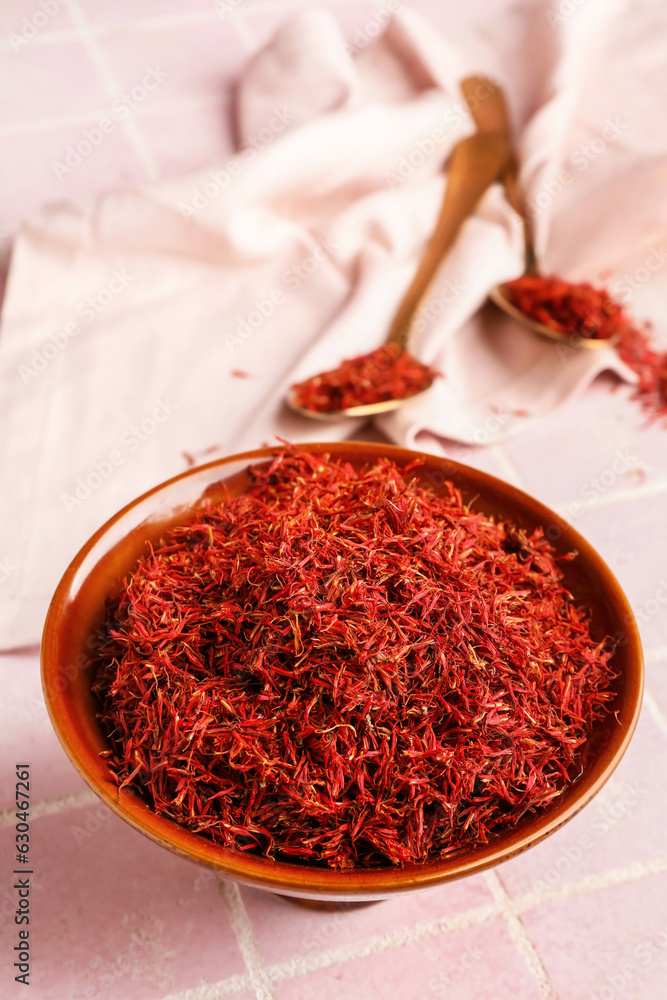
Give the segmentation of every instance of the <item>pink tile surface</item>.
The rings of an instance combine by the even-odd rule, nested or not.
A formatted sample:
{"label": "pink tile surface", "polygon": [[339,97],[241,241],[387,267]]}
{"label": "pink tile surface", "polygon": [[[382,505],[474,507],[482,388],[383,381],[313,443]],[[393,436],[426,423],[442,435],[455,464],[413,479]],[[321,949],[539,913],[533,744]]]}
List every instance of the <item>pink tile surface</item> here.
{"label": "pink tile surface", "polygon": [[388,997],[399,997],[403,1000],[438,1000],[443,997],[459,1000],[492,997],[496,1000],[538,1000],[540,992],[502,922],[462,931],[457,931],[349,961],[336,968],[328,968],[274,985],[275,1000],[336,1000],[340,997],[366,997],[370,1000],[384,1000]]}
{"label": "pink tile surface", "polygon": [[229,135],[229,109],[227,100],[215,98],[212,102],[200,103],[192,102],[179,105],[157,105],[141,113],[139,118],[140,128],[148,143],[162,175],[165,179],[201,169],[217,162],[223,162],[236,151]]}
{"label": "pink tile surface", "polygon": [[667,493],[647,494],[634,499],[583,511],[572,523],[597,550],[609,565],[624,589],[633,609],[646,649],[667,645],[667,534],[664,529]]}
{"label": "pink tile surface", "polygon": [[[146,173],[121,124],[117,123],[112,131],[104,134],[103,142],[89,150],[85,144],[81,147],[85,153],[79,164],[68,150],[86,139],[86,130],[93,130],[104,116],[101,114],[88,124],[52,129],[32,134],[0,136],[0,224],[14,228],[20,219],[36,210],[42,202],[87,196],[110,188],[146,182]],[[22,166],[17,172],[17,164]]]}
{"label": "pink tile surface", "polygon": [[[456,462],[468,465],[503,480],[511,479],[507,466],[503,459],[501,449],[489,448],[468,447],[454,442],[447,442],[442,446],[446,457]],[[430,450],[428,444],[424,441],[424,450]],[[421,447],[418,441],[416,446]]]}
{"label": "pink tile surface", "polygon": [[27,4],[20,0],[5,0],[0,6],[0,37],[6,39],[11,48],[17,55],[24,52],[31,47],[36,38],[46,33],[71,29],[72,23],[66,6],[59,3],[46,3],[46,9],[40,8],[39,3]]}
{"label": "pink tile surface", "polygon": [[426,922],[450,918],[467,910],[490,905],[493,900],[482,878],[476,877],[452,883],[449,885],[345,912],[321,913],[314,918],[313,912],[275,896],[257,890],[243,889],[243,895],[247,911],[252,921],[256,938],[263,960],[268,963],[277,963],[294,957],[314,954],[343,946],[350,941],[360,941]]}
{"label": "pink tile surface", "polygon": [[498,874],[511,896],[520,896],[526,893],[543,893],[609,870],[619,869],[636,862],[648,862],[664,853],[667,819],[667,790],[663,778],[667,765],[667,739],[645,707],[634,740],[610,781],[592,802],[560,830],[537,846],[498,868]]}
{"label": "pink tile surface", "polygon": [[[506,449],[524,478],[526,489],[545,503],[559,506],[559,511],[577,527],[586,503],[606,503],[621,491],[634,490],[643,486],[667,486],[667,463],[665,459],[664,429],[657,422],[647,426],[646,414],[630,399],[631,390],[618,384],[611,376],[601,376],[587,393],[539,427],[508,443]],[[557,447],[563,461],[544,462],[544,455]]]}
{"label": "pink tile surface", "polygon": [[658,876],[603,890],[596,894],[575,898],[524,914],[522,920],[537,947],[559,996],[567,1000],[615,1000],[616,996],[628,1000],[663,1000],[667,981],[667,875]]}
{"label": "pink tile surface", "polygon": [[203,15],[210,16],[213,4],[202,0],[193,3],[192,0],[142,0],[139,8],[134,0],[113,0],[113,4],[106,0],[81,0],[81,5],[90,21],[96,26],[103,25],[122,25],[130,28],[139,18],[143,23],[144,19]]}
{"label": "pink tile surface", "polygon": [[38,660],[35,654],[0,656],[0,688],[2,695],[0,702],[0,754],[7,763],[0,775],[0,812],[12,808],[15,801],[15,764],[27,762],[31,765],[30,796],[31,802],[38,802],[55,797],[83,792],[88,788],[71,765],[58,740],[48,717],[41,689]]}
{"label": "pink tile surface", "polygon": [[[100,804],[35,821],[31,839],[32,884],[30,933],[34,945],[45,958],[33,963],[34,994],[45,1000],[60,1000],[71,995],[101,997],[105,1000],[149,1000],[166,994],[244,974],[245,968],[216,880],[201,880],[199,868],[150,843]],[[14,830],[2,830],[2,871],[11,870]],[[13,949],[16,924],[6,919],[0,928],[2,954]],[[10,993],[3,984],[2,997],[22,996],[20,984]]]}
{"label": "pink tile surface", "polygon": [[[34,120],[41,121],[103,109],[110,104],[109,96],[86,51],[79,43],[63,43],[57,46],[33,45],[17,52],[0,50],[0,120],[4,128]],[[55,86],[53,82],[61,75],[64,65],[68,66],[67,88]]]}
{"label": "pink tile surface", "polygon": [[646,667],[646,684],[648,690],[655,700],[658,710],[661,714],[666,734],[667,732],[667,651],[665,651],[665,657],[656,662],[649,662]]}
{"label": "pink tile surface", "polygon": [[[313,1000],[399,997],[403,1000],[505,1000],[602,1000],[664,997],[667,980],[667,790],[667,608],[660,581],[667,576],[667,449],[664,429],[647,426],[625,389],[610,393],[611,379],[602,378],[580,400],[503,449],[444,447],[448,456],[514,482],[561,511],[598,548],[628,592],[649,650],[648,700],[635,740],[613,779],[591,805],[552,838],[497,870],[509,904],[521,913],[513,935],[483,876],[347,913],[315,913],[252,889],[222,891],[215,877],[153,845],[96,803],[62,751],[45,713],[35,652],[0,656],[0,823],[0,997],[23,997],[7,957],[14,947],[16,894],[10,878],[15,856],[14,763],[27,758],[31,765],[33,997],[43,1000],[208,1000],[224,996],[270,1000]],[[18,221],[47,200],[77,197],[146,180],[153,162],[165,178],[207,166],[233,152],[228,109],[231,84],[250,52],[264,43],[286,14],[310,4],[305,0],[242,0],[222,19],[209,0],[71,0],[72,8],[53,0],[5,0],[0,9],[0,258]],[[451,38],[488,18],[514,0],[410,1]],[[376,5],[365,0],[327,2],[355,48],[378,19]],[[60,180],[53,167],[107,115],[115,128]],[[128,126],[111,104],[142,83],[150,69],[167,74],[153,89],[139,93]],[[74,25],[80,14],[94,44],[83,42]],[[7,35],[23,31],[35,37],[13,48]]]}
{"label": "pink tile surface", "polygon": [[247,50],[239,36],[227,25],[216,19],[207,24],[185,25],[161,28],[148,32],[121,32],[101,37],[99,42],[109,61],[120,92],[124,93],[141,86],[147,74],[154,71],[165,76],[147,98],[145,102],[164,101],[198,96],[223,95],[247,58]]}

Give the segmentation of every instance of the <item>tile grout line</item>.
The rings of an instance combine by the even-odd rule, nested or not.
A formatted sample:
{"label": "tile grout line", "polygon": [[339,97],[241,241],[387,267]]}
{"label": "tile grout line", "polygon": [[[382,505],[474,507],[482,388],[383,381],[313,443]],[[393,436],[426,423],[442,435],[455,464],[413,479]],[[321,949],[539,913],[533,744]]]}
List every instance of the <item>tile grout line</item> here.
{"label": "tile grout line", "polygon": [[[278,981],[299,975],[303,975],[320,968],[327,968],[339,961],[349,961],[353,958],[374,954],[440,933],[447,933],[458,928],[450,925],[450,921],[437,921],[415,927],[433,926],[439,928],[431,933],[424,932],[414,937],[409,933],[417,928],[411,928],[388,935],[369,939],[361,945],[350,946],[351,950],[359,953],[345,958],[345,948],[336,949],[311,957],[307,957],[267,967],[263,966],[252,929],[252,925],[237,887],[233,886],[240,911],[238,929],[232,914],[232,905],[228,902],[224,888],[225,901],[230,911],[230,916],[247,968],[252,969],[241,941],[241,934],[247,932],[250,936],[250,945],[246,940],[246,947],[250,947],[249,954],[252,960],[259,963],[258,970],[264,978],[260,981],[255,978],[252,971],[247,975],[231,977],[216,984],[198,987],[173,995],[180,1000],[211,1000],[252,987],[257,991],[257,996],[265,1000],[271,996],[267,981]],[[527,942],[532,956],[537,959],[541,971],[547,978],[547,986],[549,986],[548,976],[526,931],[516,914],[519,910],[526,909],[589,892],[595,891],[649,874],[655,874],[667,870],[667,863],[660,862],[642,871],[642,875],[619,876],[618,881],[608,880],[613,872],[580,880],[542,894],[528,894],[518,899],[511,899],[495,873],[487,873],[487,880],[490,886],[492,877],[497,879],[499,888],[506,903],[504,907],[499,901],[497,907],[487,907],[492,915],[487,919],[494,919],[500,914],[507,923],[515,943],[535,974],[530,957],[524,953],[521,942],[514,936],[509,920],[508,913],[516,920],[521,941]],[[38,802],[31,813],[31,818],[37,818],[99,802],[98,797],[92,792],[81,792],[62,797],[61,799]],[[251,52],[254,47],[255,34],[247,21],[253,16],[242,14],[232,14],[229,23]],[[653,696],[646,692],[647,706],[662,728],[667,732],[667,722]],[[521,476],[502,446],[497,446],[497,450],[504,453],[503,465],[508,471],[513,469],[519,486],[522,484]],[[605,506],[618,502],[623,502],[623,498],[605,497],[599,505],[597,498],[589,502],[593,510],[598,506]],[[0,827],[13,825],[14,813],[4,812],[0,814]],[[621,873],[635,871],[632,865],[624,869],[615,869]],[[94,28],[87,32],[92,39],[98,35]],[[667,658],[667,648],[665,648],[657,659]],[[82,40],[80,32],[74,32],[74,40]],[[544,997],[556,998],[556,993],[543,993]],[[150,113],[148,108],[138,110],[137,114]],[[382,0],[375,0],[375,6],[380,8]],[[475,927],[478,922],[472,921],[466,926]],[[84,47],[90,52],[88,44],[83,40]],[[266,991],[260,993],[267,980]],[[587,886],[579,890],[578,885]],[[347,0],[340,0],[342,6]],[[106,60],[106,56],[101,52],[102,58]],[[391,940],[385,945],[385,938]],[[152,158],[147,146],[148,156]],[[93,59],[99,71],[96,59]],[[373,943],[378,941],[377,948]],[[238,22],[244,25],[240,28]],[[147,167],[142,157],[142,163]],[[526,901],[523,905],[520,900]],[[466,913],[476,912],[471,910]]]}
{"label": "tile grout line", "polygon": [[189,988],[179,992],[160,997],[160,1000],[219,1000],[223,997],[246,990],[252,986],[250,975],[235,976],[209,984]]}
{"label": "tile grout line", "polygon": [[[32,47],[33,45],[42,46],[46,46],[62,44],[69,44],[79,42],[79,37],[74,29],[63,29],[61,30],[46,32],[42,32],[34,39],[26,40],[26,47]],[[14,49],[9,40],[9,35],[19,33],[10,31],[4,37],[0,37],[0,51],[14,51],[18,58],[20,57],[22,49]]]}
{"label": "tile grout line", "polygon": [[[529,893],[515,899],[509,898],[511,906],[516,906],[521,910],[535,908],[545,905],[554,900],[593,892],[626,881],[633,881],[652,874],[667,872],[667,858],[658,857],[650,861],[638,862],[622,868],[610,869],[599,875],[589,876],[577,881],[569,882],[557,889],[552,889],[542,893]],[[96,804],[103,804],[98,795],[90,789],[50,799],[43,799],[30,805],[30,819],[32,820]],[[12,826],[15,820],[15,809],[0,811],[0,829]],[[474,914],[478,910],[469,910],[460,915],[455,920],[468,920],[468,914]]]}
{"label": "tile grout line", "polygon": [[489,922],[501,916],[498,907],[494,903],[465,911],[452,918],[443,918],[424,922],[382,935],[377,935],[366,939],[359,944],[347,945],[310,955],[297,957],[285,962],[267,967],[267,974],[272,981],[281,981],[357,959],[379,954],[383,952],[459,930],[463,930]]}
{"label": "tile grout line", "polygon": [[[94,39],[112,34],[141,32],[210,24],[219,19],[212,4],[205,4],[198,10],[181,13],[167,14],[112,21],[106,21],[90,24],[90,34]],[[47,46],[80,42],[80,36],[76,30],[68,29],[56,29],[49,31],[41,31],[34,39],[26,40],[27,45]],[[299,7],[286,4],[283,8],[270,0],[258,0],[245,12],[244,17],[249,19],[268,14],[274,14],[277,10],[287,15]],[[17,31],[5,32],[5,37],[0,37],[0,50],[8,50],[12,48],[8,35],[21,33]],[[335,9],[354,5],[358,0],[330,0],[331,6]]]}
{"label": "tile grout line", "polygon": [[221,878],[219,887],[228,910],[231,924],[234,932],[253,987],[258,1000],[275,1000],[270,988],[268,976],[260,955],[250,920],[241,897],[239,886],[235,883]]}
{"label": "tile grout line", "polygon": [[[282,963],[264,967],[266,977],[273,982],[280,982],[354,960],[434,937],[438,935],[481,925],[499,917],[501,913],[493,903],[465,911],[452,918],[443,918],[411,926],[392,933],[368,938],[360,944],[345,946],[307,956],[301,956]],[[217,1000],[217,997],[240,991],[250,978],[237,976],[206,987],[200,987],[169,995],[160,1000]]]}
{"label": "tile grout line", "polygon": [[508,927],[511,936],[518,950],[526,962],[537,982],[542,1000],[558,1000],[558,995],[535,946],[518,915],[511,906],[511,900],[500,879],[496,872],[491,870],[484,873],[485,880]]}
{"label": "tile grout line", "polygon": [[653,483],[648,483],[625,489],[620,489],[587,499],[577,498],[568,502],[553,504],[553,510],[565,519],[568,510],[575,505],[584,512],[635,500],[661,495],[667,492],[667,480]]}
{"label": "tile grout line", "polygon": [[[63,129],[73,126],[83,126],[99,122],[100,118],[108,117],[109,112],[107,108],[47,119],[40,119],[0,126],[0,137],[9,138],[19,135],[29,135]],[[229,97],[227,93],[215,93],[181,98],[170,101],[161,101],[153,100],[137,107],[133,114],[139,117],[160,113],[166,113],[182,109],[187,110],[210,107],[219,107],[228,103]]]}
{"label": "tile grout line", "polygon": [[[78,32],[80,40],[97,71],[98,75],[111,97],[115,99],[120,91],[107,58],[92,30],[89,22],[78,0],[69,0],[68,9],[70,17]],[[160,179],[159,169],[148,144],[139,128],[134,116],[122,119],[122,126],[149,179],[155,181]]]}
{"label": "tile grout line", "polygon": [[[667,873],[667,858],[658,858],[647,862],[640,862],[580,879],[542,893],[527,893],[518,897],[509,897],[494,871],[485,873],[486,880],[496,901],[494,905],[482,906],[462,912],[455,917],[425,922],[388,934],[369,938],[359,944],[334,949],[311,956],[302,956],[280,964],[265,967],[261,961],[250,923],[237,886],[228,882],[221,882],[222,893],[230,914],[230,919],[249,973],[164,996],[161,1000],[213,1000],[240,992],[250,986],[254,988],[260,1000],[273,1000],[268,982],[278,982],[315,971],[455,931],[474,927],[501,917],[507,921],[514,940],[534,972],[546,975],[532,944],[516,914],[578,896],[587,895],[652,875]],[[90,790],[36,803],[31,809],[31,820],[99,803],[99,797]],[[16,813],[12,810],[0,813],[0,828],[13,825]],[[543,992],[543,997],[556,1000],[556,993]],[[498,899],[495,881],[502,895]],[[517,923],[512,926],[509,918],[514,918]]]}
{"label": "tile grout line", "polygon": [[538,907],[574,898],[639,880],[654,875],[667,873],[667,858],[658,858],[647,862],[636,862],[629,865],[586,876],[540,893],[529,892],[517,897],[509,898],[508,905],[516,913],[532,910]]}
{"label": "tile grout line", "polygon": [[[648,876],[667,873],[667,858],[659,858],[648,862],[637,862],[630,865],[589,876],[542,893],[527,893],[518,897],[510,897],[493,870],[484,874],[492,894],[496,897],[493,884],[496,880],[501,895],[496,903],[463,911],[455,917],[429,921],[386,934],[370,938],[357,945],[344,946],[309,956],[301,956],[279,964],[266,967],[265,974],[270,981],[278,982],[403,946],[458,930],[463,930],[484,924],[498,918],[514,917],[518,921],[521,944],[516,943],[525,958],[524,946],[528,942],[531,958],[536,958],[541,975],[544,969],[523,926],[518,920],[517,914],[543,906],[635,881]],[[169,995],[160,1000],[212,1000],[238,992],[249,984],[249,978],[236,976],[209,986],[204,986]],[[557,993],[542,994],[552,1000],[557,1000]]]}
{"label": "tile grout line", "polygon": [[[92,791],[83,791],[76,793],[72,793],[58,798],[42,800],[30,805],[29,812],[29,821],[90,805],[102,804],[100,798]],[[13,826],[16,821],[16,807],[0,812],[0,829]]]}

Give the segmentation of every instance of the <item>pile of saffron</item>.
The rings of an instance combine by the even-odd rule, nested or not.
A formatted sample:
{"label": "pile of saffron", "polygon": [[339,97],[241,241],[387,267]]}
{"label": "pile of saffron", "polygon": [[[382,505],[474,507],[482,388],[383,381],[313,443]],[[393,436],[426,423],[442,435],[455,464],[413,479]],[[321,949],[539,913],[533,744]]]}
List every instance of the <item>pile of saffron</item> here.
{"label": "pile of saffron", "polygon": [[540,528],[530,534],[473,510],[450,483],[443,495],[417,482],[418,462],[403,468],[383,458],[361,471],[323,454],[287,448],[271,462],[251,468],[247,492],[203,507],[187,523],[167,530],[157,547],[146,552],[110,603],[94,656],[101,721],[113,749],[104,752],[120,786],[134,788],[156,812],[221,845],[274,858],[336,868],[417,864],[477,845],[554,800],[581,773],[582,747],[611,697],[612,642],[592,639],[588,617],[564,587],[558,558]]}
{"label": "pile of saffron", "polygon": [[295,402],[302,408],[316,412],[335,412],[353,407],[371,404],[393,399],[404,399],[424,390],[432,384],[437,372],[416,359],[393,342],[370,353],[343,361],[337,369],[325,372],[291,386]]}
{"label": "pile of saffron", "polygon": [[573,283],[556,276],[524,275],[518,279],[508,282],[505,287],[511,302],[524,313],[549,329],[575,337],[603,340],[612,338],[617,334],[619,325],[624,319],[622,307],[614,301],[605,289],[597,289],[587,283]]}
{"label": "pile of saffron", "polygon": [[573,283],[556,276],[525,275],[504,285],[510,301],[525,314],[552,330],[569,335],[575,341],[579,338],[613,341],[613,346],[622,360],[639,376],[633,394],[643,408],[654,417],[667,416],[667,352],[656,350],[646,332],[633,323],[622,306],[604,289],[597,288],[587,283]]}

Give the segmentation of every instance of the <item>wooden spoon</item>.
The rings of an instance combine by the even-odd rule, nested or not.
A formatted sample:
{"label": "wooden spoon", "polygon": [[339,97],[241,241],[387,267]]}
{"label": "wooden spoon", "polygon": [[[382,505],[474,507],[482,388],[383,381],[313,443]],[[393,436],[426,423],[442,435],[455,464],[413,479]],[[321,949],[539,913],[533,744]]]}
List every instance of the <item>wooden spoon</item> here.
{"label": "wooden spoon", "polygon": [[[386,339],[387,344],[396,343],[406,350],[416,315],[426,299],[442,262],[454,243],[464,222],[473,211],[482,195],[493,182],[505,176],[512,154],[508,135],[497,131],[476,133],[463,139],[454,147],[451,157],[445,193],[436,225],[415,275],[396,312]],[[319,420],[337,420],[349,417],[361,417],[388,411],[413,401],[427,391],[429,387],[411,396],[325,412],[309,410],[297,404],[294,388],[288,393],[287,404],[300,415]]]}
{"label": "wooden spoon", "polygon": [[[498,134],[510,137],[509,121],[505,99],[501,88],[489,78],[474,76],[461,81],[461,89],[479,133],[484,134]],[[524,327],[541,336],[573,348],[582,347],[592,349],[607,348],[616,338],[598,339],[573,336],[567,333],[552,329],[535,320],[519,309],[511,300],[506,284],[500,284],[491,289],[489,296],[496,305]],[[539,272],[534,246],[534,233],[532,223],[526,210],[525,201],[518,182],[518,165],[515,155],[511,153],[503,179],[507,200],[523,221],[525,257],[524,274],[538,276]]]}

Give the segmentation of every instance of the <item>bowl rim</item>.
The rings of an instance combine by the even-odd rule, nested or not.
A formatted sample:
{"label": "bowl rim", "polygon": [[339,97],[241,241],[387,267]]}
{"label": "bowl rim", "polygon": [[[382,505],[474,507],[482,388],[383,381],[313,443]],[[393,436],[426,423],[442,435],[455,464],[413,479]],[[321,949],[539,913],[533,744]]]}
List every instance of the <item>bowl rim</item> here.
{"label": "bowl rim", "polygon": [[[574,546],[601,579],[615,606],[624,612],[623,627],[628,651],[626,719],[594,760],[598,773],[594,780],[571,785],[570,802],[561,799],[495,839],[452,856],[398,867],[334,869],[274,860],[218,845],[158,814],[133,791],[118,788],[106,764],[87,745],[73,723],[76,718],[66,696],[69,685],[60,690],[54,679],[61,677],[62,619],[72,607],[71,590],[89,553],[131,510],[183,480],[220,469],[224,480],[225,466],[269,459],[285,449],[283,444],[232,454],[191,468],[153,487],[122,507],[90,537],[68,565],[53,595],[45,621],[41,649],[41,676],[45,702],[55,733],[74,767],[103,803],[142,834],[182,857],[217,870],[220,874],[241,883],[290,895],[328,900],[379,899],[479,873],[539,843],[575,816],[600,790],[618,765],[633,735],[641,708],[644,678],[642,649],[636,622],[622,588],[601,556],[571,525],[544,504],[518,488],[483,471],[448,458],[388,444],[371,442],[304,442],[288,447],[313,453],[354,454],[361,459],[389,458],[401,465],[419,458],[457,485],[457,476],[468,477],[499,492],[523,511],[561,529],[558,541],[567,540],[567,550]],[[79,593],[89,576],[79,584]]]}

